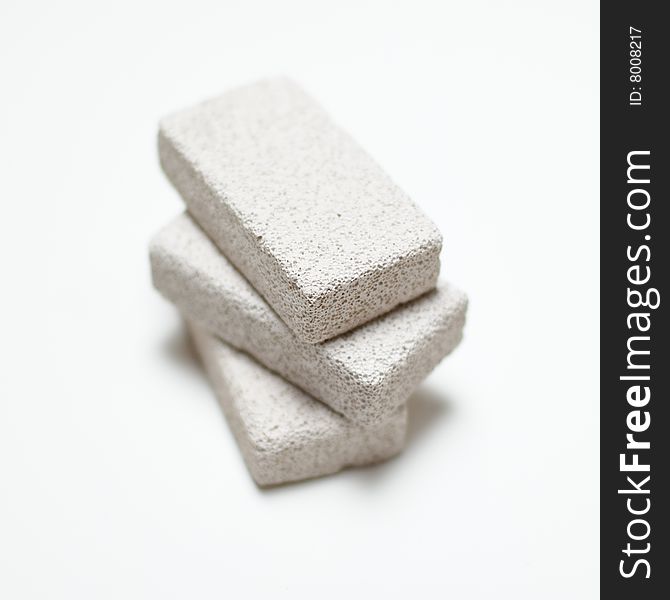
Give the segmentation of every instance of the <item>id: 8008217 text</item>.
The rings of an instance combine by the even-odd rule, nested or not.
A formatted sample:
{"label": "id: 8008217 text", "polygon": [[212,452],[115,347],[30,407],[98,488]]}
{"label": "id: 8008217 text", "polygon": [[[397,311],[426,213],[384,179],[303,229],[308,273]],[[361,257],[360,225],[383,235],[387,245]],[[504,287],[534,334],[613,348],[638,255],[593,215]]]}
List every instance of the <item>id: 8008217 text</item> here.
{"label": "id: 8008217 text", "polygon": [[642,106],[642,31],[633,27],[629,27],[629,79],[631,83],[631,91],[629,95],[629,106]]}

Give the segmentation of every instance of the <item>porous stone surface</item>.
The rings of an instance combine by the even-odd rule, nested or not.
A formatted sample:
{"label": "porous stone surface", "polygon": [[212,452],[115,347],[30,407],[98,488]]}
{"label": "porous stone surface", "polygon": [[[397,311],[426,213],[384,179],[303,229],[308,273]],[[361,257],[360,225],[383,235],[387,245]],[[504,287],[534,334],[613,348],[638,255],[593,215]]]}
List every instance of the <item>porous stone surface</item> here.
{"label": "porous stone surface", "polygon": [[345,332],[433,288],[437,280],[442,239],[438,229],[350,136],[336,126],[322,109],[294,83],[282,77],[245,86],[161,120],[159,131],[159,155],[164,171],[184,199],[189,211],[223,252],[247,278],[301,340],[316,343]]}
{"label": "porous stone surface", "polygon": [[400,407],[385,421],[372,427],[363,427],[354,424],[274,373],[266,369],[246,354],[234,349],[200,327],[190,323],[192,337],[252,476],[259,485],[268,486],[330,474],[349,466],[360,466],[378,462],[397,454],[404,446],[407,418],[406,406]]}
{"label": "porous stone surface", "polygon": [[343,335],[318,344],[311,344],[299,340],[256,291],[222,254],[186,212],[179,216],[156,235],[149,246],[154,286],[187,316],[237,348],[248,352],[266,366],[355,422],[365,424],[377,423],[387,418],[404,403],[421,381],[461,340],[467,304],[466,296],[450,284],[440,284],[437,289]]}

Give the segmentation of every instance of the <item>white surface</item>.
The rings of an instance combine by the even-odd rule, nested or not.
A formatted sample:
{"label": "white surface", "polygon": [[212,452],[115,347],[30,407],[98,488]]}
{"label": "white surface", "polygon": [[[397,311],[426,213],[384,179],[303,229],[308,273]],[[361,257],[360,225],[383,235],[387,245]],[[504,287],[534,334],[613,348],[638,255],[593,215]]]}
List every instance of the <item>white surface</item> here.
{"label": "white surface", "polygon": [[[193,3],[169,4],[3,3],[0,10],[2,213],[0,232],[3,281],[2,374],[0,381],[0,597],[13,599],[164,598],[394,598],[594,598],[598,574],[598,220],[598,35],[596,3],[409,3],[402,11],[389,3]],[[151,289],[147,255],[148,238],[181,208],[179,201],[160,172],[154,144],[158,117],[233,85],[281,72],[298,79],[432,217],[445,235],[444,273],[471,296],[465,343],[430,377],[416,407],[411,443],[403,455],[381,466],[262,493],[251,482],[209,387],[185,349],[174,310]]]}

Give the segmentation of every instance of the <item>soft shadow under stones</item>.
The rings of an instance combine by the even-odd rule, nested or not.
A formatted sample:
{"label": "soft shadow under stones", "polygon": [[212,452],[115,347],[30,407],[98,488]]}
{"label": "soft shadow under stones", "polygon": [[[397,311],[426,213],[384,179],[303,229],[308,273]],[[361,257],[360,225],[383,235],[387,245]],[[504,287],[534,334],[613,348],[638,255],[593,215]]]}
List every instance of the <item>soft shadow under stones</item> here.
{"label": "soft shadow under stones", "polygon": [[193,343],[185,322],[182,319],[179,324],[163,342],[162,348],[165,355],[172,361],[185,369],[202,376],[206,376],[204,369]]}
{"label": "soft shadow under stones", "polygon": [[440,421],[453,415],[454,404],[447,395],[427,385],[418,387],[407,403],[408,411],[408,423],[405,447],[399,455],[379,464],[352,469],[350,474],[363,484],[374,487],[389,478],[398,474],[393,472],[407,457],[427,434],[430,430],[438,425]]}

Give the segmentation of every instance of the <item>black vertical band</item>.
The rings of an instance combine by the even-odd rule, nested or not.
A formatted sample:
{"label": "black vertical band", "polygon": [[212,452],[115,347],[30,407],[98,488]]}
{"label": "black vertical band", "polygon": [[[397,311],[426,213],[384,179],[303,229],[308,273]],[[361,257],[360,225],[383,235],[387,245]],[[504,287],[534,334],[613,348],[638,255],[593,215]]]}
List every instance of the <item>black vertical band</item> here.
{"label": "black vertical band", "polygon": [[601,589],[603,598],[629,598],[637,600],[670,597],[670,538],[668,531],[670,456],[670,425],[668,421],[670,357],[667,311],[670,299],[667,283],[670,266],[670,232],[666,209],[670,199],[669,121],[670,33],[668,24],[661,14],[664,2],[602,2],[601,8]]}

